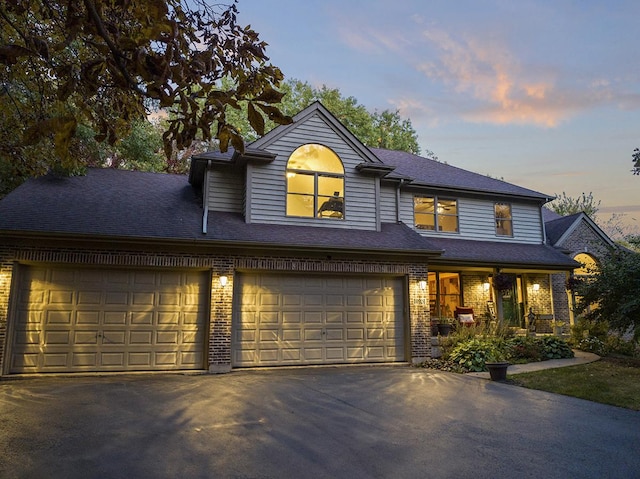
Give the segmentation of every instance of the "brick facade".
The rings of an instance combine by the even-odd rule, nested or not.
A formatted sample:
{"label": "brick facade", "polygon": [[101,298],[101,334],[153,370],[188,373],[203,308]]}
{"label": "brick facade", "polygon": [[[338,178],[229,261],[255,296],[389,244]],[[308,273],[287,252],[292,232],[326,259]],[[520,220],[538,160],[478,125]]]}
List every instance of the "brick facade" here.
{"label": "brick facade", "polygon": [[[555,245],[568,251],[571,258],[575,258],[579,253],[585,253],[591,256],[598,262],[608,254],[609,245],[602,236],[595,231],[585,220],[581,220],[580,222],[570,235],[560,243]],[[575,320],[572,309],[573,303],[573,299],[570,292],[567,292],[565,285],[566,285],[567,273],[552,274],[553,306],[556,320],[566,323],[563,327],[563,332],[568,332],[570,325],[574,324]]]}
{"label": "brick facade", "polygon": [[[154,252],[127,250],[57,248],[56,247],[22,246],[0,246],[0,371],[5,371],[2,362],[10,340],[8,336],[9,298],[15,263],[43,263],[65,265],[115,266],[141,268],[185,268],[211,271],[211,285],[208,348],[208,369],[212,372],[222,372],[231,370],[231,337],[234,302],[234,278],[236,270],[249,271],[288,271],[336,274],[347,273],[393,275],[406,278],[407,290],[406,297],[407,305],[404,321],[408,322],[406,340],[408,344],[407,359],[417,363],[431,355],[428,302],[425,291],[420,289],[419,282],[427,278],[427,265],[390,261],[319,259],[315,257],[293,256],[250,256],[162,251]],[[229,281],[222,287],[219,279],[224,275]]]}

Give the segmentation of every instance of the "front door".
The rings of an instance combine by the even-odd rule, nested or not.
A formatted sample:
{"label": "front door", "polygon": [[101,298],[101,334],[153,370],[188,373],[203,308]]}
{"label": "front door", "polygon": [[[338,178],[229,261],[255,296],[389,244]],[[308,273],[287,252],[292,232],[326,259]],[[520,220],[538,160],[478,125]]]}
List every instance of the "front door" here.
{"label": "front door", "polygon": [[502,296],[502,301],[504,325],[510,327],[524,328],[524,304],[522,292],[522,277],[518,275],[511,288],[500,293]]}

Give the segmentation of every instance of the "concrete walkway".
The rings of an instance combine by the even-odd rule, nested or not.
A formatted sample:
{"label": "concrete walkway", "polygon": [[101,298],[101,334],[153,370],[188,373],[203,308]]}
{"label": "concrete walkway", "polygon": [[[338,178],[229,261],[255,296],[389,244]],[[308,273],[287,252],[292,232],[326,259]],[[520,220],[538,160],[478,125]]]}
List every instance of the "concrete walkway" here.
{"label": "concrete walkway", "polygon": [[[601,357],[595,354],[577,350],[573,350],[575,355],[573,358],[551,360],[521,364],[510,365],[507,372],[508,375],[512,375],[549,369],[565,367],[585,364],[599,360]],[[486,379],[490,379],[489,372],[472,372],[465,375]]]}

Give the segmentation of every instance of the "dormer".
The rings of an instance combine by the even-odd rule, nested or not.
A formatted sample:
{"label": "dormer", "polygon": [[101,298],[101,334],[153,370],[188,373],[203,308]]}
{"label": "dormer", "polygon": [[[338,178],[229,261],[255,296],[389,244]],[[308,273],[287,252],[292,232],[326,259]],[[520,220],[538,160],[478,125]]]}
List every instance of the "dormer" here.
{"label": "dormer", "polygon": [[381,227],[380,212],[380,178],[394,169],[383,163],[339,122],[324,106],[317,101],[295,116],[291,124],[278,127],[248,146],[244,153],[234,152],[221,153],[213,152],[195,156],[192,161],[190,180],[193,185],[203,184],[203,203],[207,211],[225,211],[243,214],[246,223],[259,223],[354,229],[379,231]]}

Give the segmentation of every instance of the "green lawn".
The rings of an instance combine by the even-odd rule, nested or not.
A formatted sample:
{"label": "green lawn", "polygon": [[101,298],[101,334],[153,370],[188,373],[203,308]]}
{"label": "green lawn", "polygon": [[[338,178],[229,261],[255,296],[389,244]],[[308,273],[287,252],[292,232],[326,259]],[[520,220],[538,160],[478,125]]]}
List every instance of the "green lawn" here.
{"label": "green lawn", "polygon": [[526,387],[581,398],[600,403],[618,406],[634,410],[640,410],[640,360],[605,357],[598,361],[588,364],[520,374],[508,377],[511,383]]}

